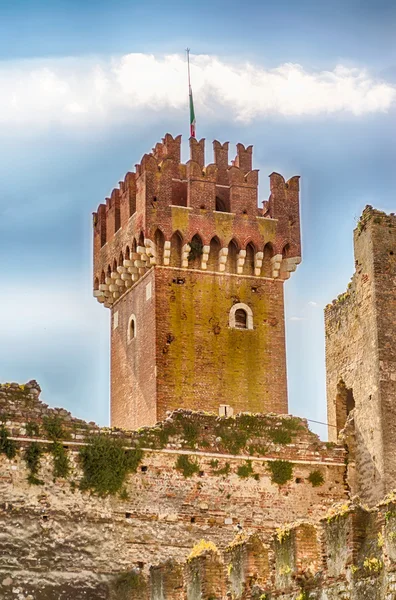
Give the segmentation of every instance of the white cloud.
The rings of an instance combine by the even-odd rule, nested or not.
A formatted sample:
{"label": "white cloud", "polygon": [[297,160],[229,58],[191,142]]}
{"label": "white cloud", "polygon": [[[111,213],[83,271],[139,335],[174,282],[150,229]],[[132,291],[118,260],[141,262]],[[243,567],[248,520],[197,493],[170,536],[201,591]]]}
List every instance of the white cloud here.
{"label": "white cloud", "polygon": [[318,303],[314,301],[309,301],[308,304],[309,306],[316,307],[318,306]]}
{"label": "white cloud", "polygon": [[289,321],[303,321],[308,320],[304,317],[293,316],[289,318]]}
{"label": "white cloud", "polygon": [[[0,63],[0,123],[3,127],[19,125],[27,127],[48,126],[57,123],[68,126],[111,121],[118,119],[130,120],[137,117],[136,111],[186,110],[186,66],[184,57],[180,55],[157,56],[136,53],[109,59],[57,59]],[[356,116],[389,110],[396,98],[396,87],[390,83],[373,78],[366,70],[339,65],[328,71],[310,71],[297,64],[286,63],[270,70],[249,63],[232,65],[212,56],[200,55],[192,57],[192,73],[195,103],[200,113],[229,116],[245,122],[268,115],[299,116],[347,113]],[[223,110],[216,112],[220,104]]]}

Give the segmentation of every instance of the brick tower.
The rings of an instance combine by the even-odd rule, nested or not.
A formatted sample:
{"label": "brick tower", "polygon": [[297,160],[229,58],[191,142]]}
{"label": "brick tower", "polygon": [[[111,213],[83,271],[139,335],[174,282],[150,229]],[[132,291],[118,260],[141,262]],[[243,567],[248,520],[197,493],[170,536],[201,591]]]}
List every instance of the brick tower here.
{"label": "brick tower", "polygon": [[339,433],[345,426],[350,412],[349,426],[344,432],[353,438],[348,442],[350,464],[356,464],[356,492],[366,503],[375,504],[396,486],[396,291],[396,216],[383,213],[368,206],[364,211],[354,234],[355,273],[347,291],[327,306],[325,312],[327,389],[329,440],[336,441]]}
{"label": "brick tower", "polygon": [[229,164],[227,143],[213,142],[215,163],[205,166],[205,140],[190,139],[190,159],[185,165],[180,162],[181,135],[174,138],[168,133],[119,185],[94,214],[94,296],[111,311],[111,424],[130,429],[152,424],[165,417],[166,411],[181,408],[224,413],[245,411],[287,413],[287,395],[283,283],[300,262],[299,179],[297,175],[287,182],[276,172],[270,176],[270,198],[258,209],[258,170],[252,170],[252,148],[237,144],[237,157]]}

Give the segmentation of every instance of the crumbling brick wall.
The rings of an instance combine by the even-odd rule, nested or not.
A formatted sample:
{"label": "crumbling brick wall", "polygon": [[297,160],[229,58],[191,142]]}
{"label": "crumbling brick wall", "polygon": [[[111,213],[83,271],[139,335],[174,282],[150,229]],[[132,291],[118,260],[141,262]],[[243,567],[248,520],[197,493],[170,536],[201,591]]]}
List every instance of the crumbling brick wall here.
{"label": "crumbling brick wall", "polygon": [[[120,574],[139,569],[146,576],[150,565],[160,565],[169,557],[182,564],[191,548],[207,533],[219,549],[223,549],[233,540],[237,526],[249,534],[268,534],[285,520],[295,520],[308,517],[318,522],[334,501],[346,500],[344,449],[321,442],[308,428],[304,420],[288,416],[242,414],[232,418],[220,418],[211,414],[180,410],[173,413],[162,423],[136,431],[100,428],[75,418],[62,409],[51,409],[39,400],[39,385],[32,381],[26,385],[11,384],[0,387],[1,444],[0,461],[0,521],[2,552],[0,558],[0,591],[7,600],[15,587],[40,599],[53,600],[60,598],[108,598]],[[79,453],[93,435],[121,439],[126,449],[142,448],[143,455],[135,472],[128,475],[121,495],[101,496],[79,488],[84,473]],[[67,477],[54,477],[54,456],[51,450],[55,443],[62,445],[70,461],[70,471]],[[28,483],[27,454],[33,443],[42,448],[36,486]],[[4,442],[7,438],[17,445],[16,455],[7,459]],[[118,584],[120,595],[124,585],[135,585],[139,578],[133,574]],[[62,439],[54,437],[54,422],[62,425]],[[313,486],[311,475],[319,471],[323,480]],[[264,564],[259,558],[251,566]],[[160,580],[166,575],[156,574]]]}
{"label": "crumbling brick wall", "polygon": [[344,425],[349,411],[354,410],[356,462],[356,481],[355,492],[372,505],[396,485],[395,423],[396,367],[395,343],[396,333],[395,311],[396,235],[396,217],[367,207],[364,212],[354,233],[355,258],[356,270],[347,291],[325,308],[327,386],[329,438],[334,441]]}

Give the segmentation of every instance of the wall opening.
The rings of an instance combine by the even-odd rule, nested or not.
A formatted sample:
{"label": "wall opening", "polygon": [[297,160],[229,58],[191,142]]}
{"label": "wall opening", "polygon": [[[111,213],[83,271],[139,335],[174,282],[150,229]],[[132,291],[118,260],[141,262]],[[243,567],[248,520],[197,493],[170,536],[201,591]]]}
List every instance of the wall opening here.
{"label": "wall opening", "polygon": [[347,388],[342,378],[337,385],[336,404],[336,418],[337,436],[343,428],[344,429],[348,416],[355,407],[355,403],[353,394],[353,390],[351,388]]}
{"label": "wall opening", "polygon": [[154,241],[156,249],[156,264],[161,265],[163,264],[164,245],[165,241],[164,235],[161,230],[157,229],[154,235]]}
{"label": "wall opening", "polygon": [[209,256],[207,264],[207,269],[213,271],[218,270],[219,258],[219,254],[221,247],[220,240],[215,236],[210,242],[210,249]]}
{"label": "wall opening", "polygon": [[193,237],[190,243],[190,251],[188,256],[189,268],[200,268],[201,264],[203,249],[203,245],[201,237],[197,234],[193,236]]}
{"label": "wall opening", "polygon": [[136,332],[137,334],[136,325],[136,319],[135,315],[131,315],[128,322],[127,336],[127,340],[128,344],[134,339],[136,338]]}
{"label": "wall opening", "polygon": [[245,275],[254,275],[254,265],[255,253],[255,249],[252,243],[249,243],[246,248],[246,254],[244,266],[243,271]]}
{"label": "wall opening", "polygon": [[182,238],[178,231],[172,235],[171,240],[170,265],[174,267],[180,268],[182,265]]}
{"label": "wall opening", "polygon": [[266,277],[272,277],[272,269],[271,260],[274,256],[274,252],[273,247],[271,243],[267,243],[264,248],[263,255],[262,275]]}
{"label": "wall opening", "polygon": [[238,247],[235,241],[233,240],[229,243],[228,248],[228,254],[226,266],[226,271],[229,273],[237,273],[237,269]]}

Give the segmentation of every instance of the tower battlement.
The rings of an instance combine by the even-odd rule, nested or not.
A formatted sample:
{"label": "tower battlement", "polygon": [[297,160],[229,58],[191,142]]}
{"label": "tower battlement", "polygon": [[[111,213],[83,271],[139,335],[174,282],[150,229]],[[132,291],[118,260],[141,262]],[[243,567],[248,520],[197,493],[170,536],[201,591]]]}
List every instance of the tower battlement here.
{"label": "tower battlement", "polygon": [[283,283],[301,261],[299,205],[299,176],[287,181],[278,173],[270,174],[270,198],[258,209],[258,170],[252,169],[253,147],[237,144],[235,160],[229,161],[229,142],[213,141],[214,163],[205,164],[205,140],[190,139],[190,160],[181,164],[181,136],[166,135],[125,178],[94,214],[94,297],[111,310],[111,417],[113,425],[132,428],[153,424],[170,410],[185,408],[227,414],[238,411],[287,413],[287,399]]}
{"label": "tower battlement", "polygon": [[205,166],[205,140],[190,139],[190,160],[185,164],[181,163],[181,136],[173,137],[167,133],[162,141],[157,143],[150,154],[145,154],[133,173],[129,172],[94,214],[94,289],[96,298],[107,306],[111,305],[153,265],[175,266],[187,268],[192,266],[191,241],[195,247],[199,246],[200,260],[194,260],[194,268],[216,271],[286,279],[299,263],[301,254],[299,212],[299,176],[292,177],[288,182],[276,172],[270,175],[270,196],[263,204],[263,208],[258,208],[258,170],[252,170],[253,147],[238,143],[236,158],[229,163],[229,143],[213,142],[214,162]]}

